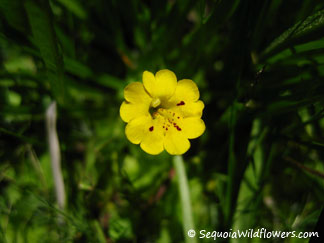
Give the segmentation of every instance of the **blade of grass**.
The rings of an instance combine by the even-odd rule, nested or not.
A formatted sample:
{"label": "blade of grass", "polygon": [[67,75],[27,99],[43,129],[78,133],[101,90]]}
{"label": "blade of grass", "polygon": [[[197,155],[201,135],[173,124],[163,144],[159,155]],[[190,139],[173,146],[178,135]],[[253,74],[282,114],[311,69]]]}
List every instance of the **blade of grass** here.
{"label": "blade of grass", "polygon": [[56,103],[52,102],[50,106],[48,108],[46,112],[46,123],[48,138],[51,160],[52,171],[54,180],[56,195],[59,208],[62,210],[65,208],[65,191],[61,165],[61,158],[59,142],[57,133],[56,128]]}
{"label": "blade of grass", "polygon": [[177,176],[178,184],[178,188],[180,193],[182,210],[183,228],[185,240],[186,243],[195,243],[197,242],[195,238],[195,237],[190,238],[187,234],[188,231],[191,230],[195,229],[194,224],[191,205],[190,195],[188,182],[185,169],[184,162],[182,156],[174,156],[173,161]]}
{"label": "blade of grass", "polygon": [[229,151],[228,172],[228,181],[226,191],[226,196],[224,208],[223,210],[224,214],[225,221],[225,225],[229,226],[232,223],[230,223],[232,215],[233,215],[232,210],[234,206],[233,197],[233,185],[235,182],[235,178],[236,158],[234,149],[235,137],[235,133],[236,113],[235,106],[232,106],[231,108],[229,122],[230,135],[229,146]]}
{"label": "blade of grass", "polygon": [[306,42],[322,37],[322,31],[324,24],[324,10],[322,10],[308,17],[303,21],[297,23],[283,33],[270,44],[261,55],[261,59],[265,60],[268,57],[290,46],[301,43]]}
{"label": "blade of grass", "polygon": [[35,46],[39,48],[42,58],[45,64],[47,70],[47,74],[51,87],[54,96],[58,103],[63,103],[65,99],[64,73],[63,68],[63,59],[57,45],[57,40],[55,32],[53,26],[50,9],[48,1],[39,1],[39,5],[34,1],[28,1],[25,3],[25,7],[28,17],[29,21],[32,31],[32,40]]}
{"label": "blade of grass", "polygon": [[43,144],[38,141],[38,140],[28,137],[24,136],[18,133],[10,131],[4,128],[0,127],[0,134],[3,133],[17,138],[23,141],[24,142],[35,145],[41,146]]}
{"label": "blade of grass", "polygon": [[87,13],[83,7],[79,2],[80,1],[70,0],[58,0],[58,2],[62,4],[65,7],[72,13],[76,16],[81,19],[86,19],[87,17]]}
{"label": "blade of grass", "polygon": [[[251,133],[251,138],[248,147],[248,154],[254,159],[248,165],[246,169],[244,174],[244,178],[241,183],[238,195],[237,203],[234,216],[233,225],[233,230],[241,230],[249,228],[253,228],[255,226],[256,218],[257,211],[261,201],[262,195],[260,192],[260,182],[262,179],[262,172],[265,157],[263,148],[261,145],[264,138],[267,133],[267,129],[262,130],[261,122],[259,119],[255,119],[252,126]],[[233,239],[233,242],[248,242],[248,239]]]}

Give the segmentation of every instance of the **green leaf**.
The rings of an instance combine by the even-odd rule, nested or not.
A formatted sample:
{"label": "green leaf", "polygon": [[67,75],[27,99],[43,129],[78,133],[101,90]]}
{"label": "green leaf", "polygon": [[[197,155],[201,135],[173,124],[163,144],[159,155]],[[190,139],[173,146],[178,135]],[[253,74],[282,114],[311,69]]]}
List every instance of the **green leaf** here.
{"label": "green leaf", "polygon": [[28,16],[29,22],[31,26],[33,37],[32,41],[39,49],[47,70],[47,75],[51,86],[52,92],[57,101],[60,103],[64,102],[65,98],[64,76],[63,67],[63,59],[57,45],[57,39],[54,31],[49,4],[48,1],[39,1],[39,5],[34,1],[27,1],[25,4],[26,11]]}
{"label": "green leaf", "polygon": [[292,27],[287,30],[283,33],[270,44],[261,55],[261,59],[264,60],[268,57],[279,52],[280,51],[286,48],[291,47],[297,44],[308,42],[319,38],[323,36],[322,33],[324,25],[324,10],[322,10],[308,17],[303,21],[298,22]]}

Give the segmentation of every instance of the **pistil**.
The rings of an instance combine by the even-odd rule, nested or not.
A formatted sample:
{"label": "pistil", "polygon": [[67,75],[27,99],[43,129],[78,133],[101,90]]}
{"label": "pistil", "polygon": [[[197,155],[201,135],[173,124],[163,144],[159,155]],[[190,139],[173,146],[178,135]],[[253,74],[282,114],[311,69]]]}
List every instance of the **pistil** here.
{"label": "pistil", "polygon": [[154,108],[158,107],[161,103],[161,100],[159,98],[155,97],[155,99],[154,97],[151,103],[151,106]]}

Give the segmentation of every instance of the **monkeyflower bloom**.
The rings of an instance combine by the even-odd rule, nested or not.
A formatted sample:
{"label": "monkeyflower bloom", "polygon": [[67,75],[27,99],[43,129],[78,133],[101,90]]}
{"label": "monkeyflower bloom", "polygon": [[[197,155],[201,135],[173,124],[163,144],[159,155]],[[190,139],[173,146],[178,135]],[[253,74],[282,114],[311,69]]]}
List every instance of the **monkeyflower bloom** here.
{"label": "monkeyflower bloom", "polygon": [[125,129],[125,134],[129,141],[135,144],[140,144],[140,147],[146,152],[153,155],[161,153],[165,149],[170,155],[179,155],[185,153],[190,147],[190,143],[188,139],[193,139],[202,135],[205,130],[205,124],[201,118],[204,104],[199,98],[200,94],[196,84],[192,80],[184,79],[177,82],[176,74],[169,70],[165,69],[158,71],[155,75],[147,70],[143,74],[143,83],[139,82],[134,82],[126,86],[124,90],[124,95],[125,99],[120,108],[120,115],[123,121],[128,123]]}

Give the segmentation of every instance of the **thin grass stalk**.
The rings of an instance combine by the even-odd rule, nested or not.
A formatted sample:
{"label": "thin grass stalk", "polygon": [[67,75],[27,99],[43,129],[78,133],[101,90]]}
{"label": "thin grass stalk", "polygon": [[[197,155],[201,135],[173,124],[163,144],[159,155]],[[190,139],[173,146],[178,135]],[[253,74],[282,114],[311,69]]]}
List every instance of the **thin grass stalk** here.
{"label": "thin grass stalk", "polygon": [[195,229],[193,217],[191,204],[189,187],[185,168],[183,158],[182,156],[174,156],[173,161],[176,172],[178,185],[178,189],[180,193],[181,203],[182,213],[183,227],[185,242],[188,243],[195,243],[197,242],[196,237],[190,237],[188,236],[188,232],[189,230],[193,230]]}
{"label": "thin grass stalk", "polygon": [[51,103],[46,112],[46,123],[48,139],[49,149],[50,151],[51,165],[53,176],[56,195],[58,205],[61,210],[64,210],[65,206],[65,190],[62,172],[61,165],[61,157],[58,137],[56,127],[56,120],[57,116],[56,107],[56,103],[55,101]]}

